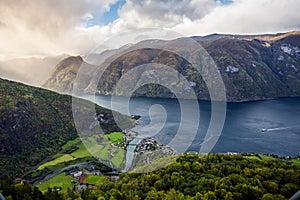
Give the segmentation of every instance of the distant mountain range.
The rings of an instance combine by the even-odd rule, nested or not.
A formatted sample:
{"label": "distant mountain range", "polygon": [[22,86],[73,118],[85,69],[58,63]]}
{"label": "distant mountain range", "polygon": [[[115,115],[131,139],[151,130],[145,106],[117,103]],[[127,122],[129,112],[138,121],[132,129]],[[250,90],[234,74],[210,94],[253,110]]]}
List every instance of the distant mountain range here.
{"label": "distant mountain range", "polygon": [[[226,88],[227,100],[233,102],[267,99],[283,97],[293,97],[300,96],[300,32],[292,32],[273,35],[225,35],[215,34],[202,37],[198,36],[190,37],[203,46],[215,62],[220,72]],[[205,100],[210,99],[209,93],[203,79],[187,60],[171,52],[157,49],[145,48],[129,51],[140,46],[145,46],[153,42],[161,43],[162,48],[168,41],[156,40],[148,40],[135,44],[125,46],[115,50],[106,51],[101,54],[91,55],[92,59],[85,61],[80,57],[69,57],[57,64],[52,74],[48,79],[43,86],[47,88],[61,92],[71,92],[78,69],[83,65],[86,70],[84,81],[76,88],[85,93],[111,94],[113,89],[116,84],[125,73],[137,66],[148,63],[154,63],[163,64],[173,68],[180,73],[188,80],[195,91],[198,98]],[[134,94],[135,96],[162,97],[172,98],[174,95],[167,88],[157,85],[150,84],[138,89]],[[105,71],[103,71],[103,66],[97,66],[98,59],[103,59],[103,57],[120,53],[123,49],[128,50],[126,54],[118,57],[113,61]],[[96,74],[104,73],[98,83]],[[183,50],[190,47],[182,45]],[[132,77],[132,81],[134,82],[137,77]],[[142,70],[139,75],[142,75]]]}

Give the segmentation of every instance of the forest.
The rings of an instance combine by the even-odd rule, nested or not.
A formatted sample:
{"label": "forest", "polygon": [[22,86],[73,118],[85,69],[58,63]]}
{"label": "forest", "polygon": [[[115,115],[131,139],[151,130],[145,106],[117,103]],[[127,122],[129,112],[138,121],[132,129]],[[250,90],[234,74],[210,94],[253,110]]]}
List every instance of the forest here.
{"label": "forest", "polygon": [[127,173],[119,175],[119,180],[115,181],[108,180],[103,183],[91,188],[80,191],[74,191],[70,188],[66,193],[62,193],[50,188],[45,193],[41,193],[37,187],[32,187],[27,182],[22,182],[15,184],[9,181],[0,181],[0,190],[7,200],[13,199],[16,200],[22,199],[31,200],[37,199],[44,200],[58,200],[62,199],[75,200],[98,200],[102,199],[115,200],[137,200],[141,199],[152,200],[208,200],[225,199],[254,200],[258,199],[267,200],[290,199],[300,188],[300,166],[289,162],[278,160],[260,160],[244,157],[240,155],[210,154],[203,156],[199,154],[184,154],[173,163],[163,169],[143,174]]}

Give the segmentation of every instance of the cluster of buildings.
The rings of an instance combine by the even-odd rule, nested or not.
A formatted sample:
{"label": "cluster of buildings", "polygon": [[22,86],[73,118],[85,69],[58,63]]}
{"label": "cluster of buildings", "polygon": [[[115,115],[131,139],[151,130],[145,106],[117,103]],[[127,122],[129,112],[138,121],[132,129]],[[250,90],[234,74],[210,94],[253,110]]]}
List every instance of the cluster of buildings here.
{"label": "cluster of buildings", "polygon": [[174,154],[174,150],[169,147],[162,144],[161,144],[154,139],[152,138],[144,138],[136,147],[135,152],[139,154],[144,153],[150,153],[150,154],[154,151],[159,151],[163,154],[166,155],[170,155]]}
{"label": "cluster of buildings", "polygon": [[132,141],[137,135],[137,133],[129,129],[130,130],[125,130],[123,131],[124,135],[123,137],[124,139],[124,146],[127,147],[125,146],[131,142],[129,141]]}
{"label": "cluster of buildings", "polygon": [[74,178],[73,181],[73,189],[74,191],[78,190],[82,190],[88,188],[88,187],[92,187],[96,184],[92,183],[86,183],[85,180],[89,175],[98,176],[103,176],[103,175],[100,171],[96,171],[93,167],[94,166],[90,166],[89,170],[92,170],[90,171],[85,170],[78,168],[74,168],[70,170],[65,172],[66,177],[67,176],[71,176]]}
{"label": "cluster of buildings", "polygon": [[158,144],[158,142],[152,138],[145,138],[147,139],[143,139],[136,147],[135,151],[138,153],[143,153],[147,151],[154,151],[161,148],[163,146],[160,144]]}

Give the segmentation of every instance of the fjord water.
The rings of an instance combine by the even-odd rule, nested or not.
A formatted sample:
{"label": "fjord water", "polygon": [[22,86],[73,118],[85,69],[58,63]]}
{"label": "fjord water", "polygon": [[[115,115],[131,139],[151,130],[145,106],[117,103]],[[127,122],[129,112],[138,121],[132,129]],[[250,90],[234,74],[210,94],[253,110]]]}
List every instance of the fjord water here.
{"label": "fjord water", "polygon": [[[227,109],[226,118],[223,130],[218,141],[212,150],[212,152],[224,153],[229,152],[245,152],[270,153],[280,155],[287,155],[294,156],[300,154],[300,98],[285,98],[281,99],[258,101],[254,102],[232,103],[227,103]],[[163,144],[168,144],[177,132],[180,123],[185,123],[184,126],[185,131],[188,132],[190,123],[198,123],[191,119],[185,119],[181,122],[181,112],[179,102],[175,99],[144,98],[140,97],[130,99],[130,113],[142,116],[139,120],[140,126],[145,126],[150,123],[149,110],[153,105],[158,105],[163,106],[166,111],[167,115],[166,123],[159,133],[153,136]],[[200,148],[208,128],[211,116],[211,103],[207,101],[199,101],[200,116],[199,127],[195,139],[188,149],[188,151],[197,152]],[[104,107],[111,108],[111,96],[84,96],[84,98],[94,101],[99,105]],[[122,97],[114,98],[114,103],[122,105],[123,101]],[[266,132],[262,132],[262,129],[266,129]],[[121,109],[116,111],[124,111]],[[194,108],[190,108],[192,111]]]}

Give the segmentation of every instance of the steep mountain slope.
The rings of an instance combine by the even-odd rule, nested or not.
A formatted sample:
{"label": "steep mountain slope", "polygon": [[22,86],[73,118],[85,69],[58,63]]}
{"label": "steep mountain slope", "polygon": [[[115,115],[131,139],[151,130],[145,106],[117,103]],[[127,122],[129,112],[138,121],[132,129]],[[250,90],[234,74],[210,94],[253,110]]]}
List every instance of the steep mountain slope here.
{"label": "steep mountain slope", "polygon": [[[44,89],[37,88],[14,82],[0,79],[0,171],[0,179],[13,178],[19,177],[31,168],[39,163],[46,158],[58,152],[67,141],[78,137],[73,118],[72,109],[72,97],[55,93]],[[102,128],[105,132],[120,131],[113,118],[112,111],[96,106],[94,112],[88,113],[86,109],[95,105],[87,101],[78,99],[79,104],[76,104],[76,112],[89,116],[88,120],[82,121],[85,126],[92,124],[99,123]],[[130,125],[129,118],[122,115],[119,118]],[[106,117],[101,122],[99,116]]]}
{"label": "steep mountain slope", "polygon": [[[224,82],[228,101],[243,101],[298,96],[300,95],[300,32],[293,32],[289,33],[272,35],[238,36],[240,35],[219,35],[217,34],[204,37],[191,37],[201,44],[214,60],[220,72]],[[179,56],[165,50],[161,50],[148,48],[141,48],[136,50],[136,47],[146,46],[154,41],[150,40],[127,46],[127,53],[116,58],[103,73],[102,66],[98,66],[98,69],[90,68],[93,72],[87,70],[89,76],[103,74],[100,81],[97,76],[87,79],[91,81],[84,91],[87,93],[111,94],[114,87],[123,75],[137,66],[149,63],[154,63],[166,65],[174,69],[184,76],[191,84],[199,99],[210,99],[206,84],[204,80],[194,68],[184,59]],[[167,88],[157,85],[149,84],[137,90],[134,95],[138,96],[161,97],[175,97]],[[60,91],[71,90],[63,81],[55,80],[52,76],[51,79],[55,82],[47,82],[47,87]],[[143,76],[150,78],[154,75],[150,73],[146,74],[142,69],[128,79],[134,84]],[[155,41],[160,43],[163,48],[167,42],[165,41]],[[188,50],[189,46],[181,45],[182,50]],[[71,64],[65,68],[73,68]],[[119,54],[119,49],[114,51]],[[86,81],[82,85],[87,86]],[[121,93],[118,95],[127,95]],[[181,39],[176,39],[180,42]]]}
{"label": "steep mountain slope", "polygon": [[82,70],[86,69],[85,77],[80,82],[81,84],[77,87],[82,90],[86,88],[88,86],[91,75],[87,72],[91,72],[97,67],[84,62],[83,59],[79,56],[75,57],[71,56],[71,57],[66,58],[57,64],[54,69],[49,79],[44,82],[43,87],[62,92],[68,92],[72,91],[74,82],[75,77],[76,78],[79,68],[83,69]]}

